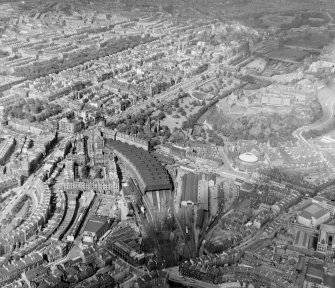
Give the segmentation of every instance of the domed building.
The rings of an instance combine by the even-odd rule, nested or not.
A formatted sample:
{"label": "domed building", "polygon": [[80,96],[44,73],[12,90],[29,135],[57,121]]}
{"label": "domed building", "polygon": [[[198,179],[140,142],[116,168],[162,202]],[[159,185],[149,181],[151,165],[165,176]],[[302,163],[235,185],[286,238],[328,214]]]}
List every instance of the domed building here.
{"label": "domed building", "polygon": [[245,163],[256,163],[258,161],[258,157],[254,154],[251,152],[248,152],[241,154],[238,156],[239,160]]}
{"label": "domed building", "polygon": [[236,156],[235,164],[236,162],[236,167],[241,171],[245,171],[245,172],[249,171],[250,168],[253,167],[259,163],[259,158],[252,152],[247,152],[240,154],[237,158]]}

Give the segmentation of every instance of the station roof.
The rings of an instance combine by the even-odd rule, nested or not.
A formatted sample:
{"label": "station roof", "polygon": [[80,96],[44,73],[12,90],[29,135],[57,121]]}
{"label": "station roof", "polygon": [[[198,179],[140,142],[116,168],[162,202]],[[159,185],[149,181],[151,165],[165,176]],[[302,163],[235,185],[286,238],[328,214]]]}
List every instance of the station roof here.
{"label": "station roof", "polygon": [[167,171],[161,164],[158,160],[147,151],[143,149],[124,143],[120,141],[108,140],[107,145],[114,150],[114,153],[121,158],[121,161],[126,160],[133,170],[136,172],[134,176],[141,183],[139,183],[143,192],[162,190],[168,190],[172,189],[172,187],[169,175]]}

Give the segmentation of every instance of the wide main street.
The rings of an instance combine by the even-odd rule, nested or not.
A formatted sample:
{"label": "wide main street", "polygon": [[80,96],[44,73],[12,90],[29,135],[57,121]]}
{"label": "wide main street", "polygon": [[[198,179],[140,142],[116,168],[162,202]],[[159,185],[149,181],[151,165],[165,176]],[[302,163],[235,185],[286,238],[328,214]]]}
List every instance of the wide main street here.
{"label": "wide main street", "polygon": [[308,141],[303,137],[303,132],[305,132],[309,130],[320,130],[326,127],[334,121],[335,105],[335,90],[331,88],[327,87],[321,87],[318,91],[318,99],[322,107],[322,112],[323,114],[321,118],[315,122],[309,125],[306,125],[299,128],[293,132],[293,136],[299,140],[302,141],[310,147],[312,147]]}
{"label": "wide main street", "polygon": [[323,114],[321,118],[315,122],[309,125],[306,125],[295,130],[292,134],[297,140],[301,142],[308,147],[313,151],[317,152],[325,163],[329,163],[328,162],[322,153],[323,152],[318,151],[303,135],[304,132],[312,130],[321,130],[327,127],[334,122],[335,104],[335,91],[333,88],[321,86],[318,90],[318,99],[321,105]]}

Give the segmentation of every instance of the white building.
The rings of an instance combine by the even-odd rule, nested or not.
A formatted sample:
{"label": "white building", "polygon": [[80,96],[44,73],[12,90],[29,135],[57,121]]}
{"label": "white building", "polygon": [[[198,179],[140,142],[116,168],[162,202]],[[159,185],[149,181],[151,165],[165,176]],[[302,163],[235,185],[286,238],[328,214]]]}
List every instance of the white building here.
{"label": "white building", "polygon": [[312,199],[312,202],[317,204],[325,209],[329,211],[332,216],[335,215],[335,201],[331,201],[325,198],[320,196],[317,196]]}
{"label": "white building", "polygon": [[329,220],[330,216],[330,212],[322,207],[314,203],[311,203],[305,207],[299,212],[298,213],[297,218],[297,222],[305,226],[315,228]]}

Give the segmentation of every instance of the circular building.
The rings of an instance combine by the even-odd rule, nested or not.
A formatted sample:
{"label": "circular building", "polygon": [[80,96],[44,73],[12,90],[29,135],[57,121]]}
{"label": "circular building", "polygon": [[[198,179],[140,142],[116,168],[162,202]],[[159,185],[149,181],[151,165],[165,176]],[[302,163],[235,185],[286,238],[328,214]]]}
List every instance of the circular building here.
{"label": "circular building", "polygon": [[256,163],[258,161],[258,157],[254,154],[250,152],[245,152],[247,153],[240,154],[238,158],[243,162],[248,163]]}

